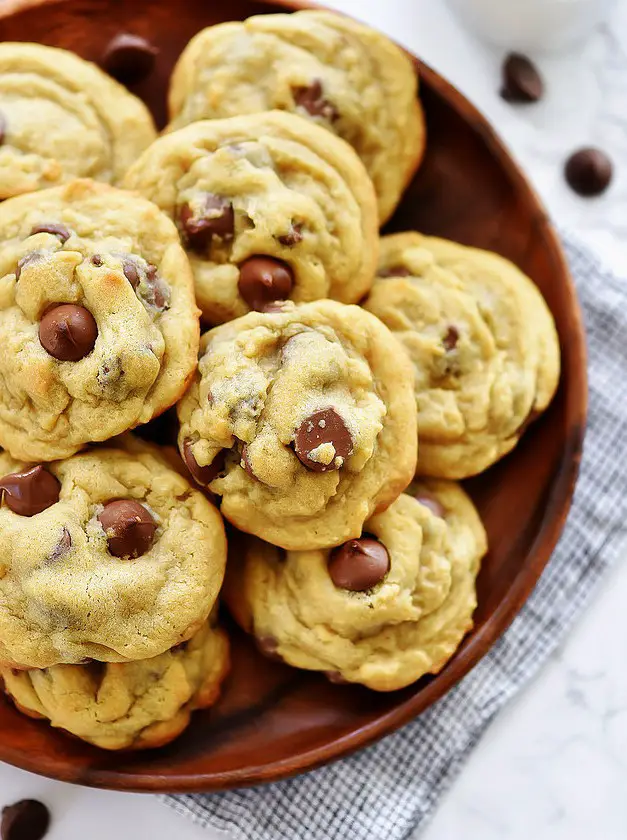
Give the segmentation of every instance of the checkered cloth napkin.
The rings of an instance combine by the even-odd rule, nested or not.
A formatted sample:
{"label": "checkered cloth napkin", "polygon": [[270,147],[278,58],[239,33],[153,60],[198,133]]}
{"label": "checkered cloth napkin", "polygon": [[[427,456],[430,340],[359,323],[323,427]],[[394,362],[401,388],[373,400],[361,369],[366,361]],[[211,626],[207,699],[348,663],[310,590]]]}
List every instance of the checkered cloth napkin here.
{"label": "checkered cloth napkin", "polygon": [[418,835],[495,715],[535,673],[561,641],[605,570],[627,549],[627,435],[625,431],[627,411],[627,277],[622,280],[603,270],[591,255],[573,242],[564,243],[585,314],[589,349],[590,403],[588,430],[579,481],[567,526],[551,561],[527,604],[492,650],[454,690],[409,725],[359,753],[300,777],[259,788],[235,790],[220,794],[166,797],[166,801],[179,812],[236,840],[407,840]]}

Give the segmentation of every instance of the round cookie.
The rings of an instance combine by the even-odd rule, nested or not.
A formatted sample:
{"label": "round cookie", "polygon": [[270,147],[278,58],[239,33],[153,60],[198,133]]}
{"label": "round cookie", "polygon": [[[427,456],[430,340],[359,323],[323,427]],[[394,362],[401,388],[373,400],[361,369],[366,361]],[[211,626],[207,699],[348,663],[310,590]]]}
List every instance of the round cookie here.
{"label": "round cookie", "polygon": [[22,671],[0,667],[0,678],[4,683],[5,690],[19,710],[32,717],[49,720],[50,724],[98,747],[111,750],[156,748],[171,742],[188,726],[193,710],[210,707],[217,701],[222,683],[229,669],[229,646],[226,632],[206,622],[190,640],[154,658],[132,662],[109,664],[94,662],[83,665],[60,665],[42,670]]}
{"label": "round cookie", "polygon": [[171,128],[179,128],[194,121],[276,109],[293,112],[337,134],[351,144],[361,158],[376,188],[381,225],[390,217],[425,152],[425,130],[423,114],[417,95],[417,79],[410,58],[384,35],[348,17],[325,11],[305,11],[297,13],[253,16],[242,22],[226,23],[207,28],[196,35],[185,48],[172,74],[169,96]]}
{"label": "round cookie", "polygon": [[558,384],[560,368],[559,344],[552,315],[536,286],[514,264],[495,254],[412,232],[382,237],[379,276],[363,307],[381,319],[404,345],[414,365],[420,451],[419,474],[459,479],[482,472],[514,447],[529,422],[549,405]]}
{"label": "round cookie", "polygon": [[221,513],[239,528],[288,549],[304,549],[335,545],[360,534],[363,522],[375,511],[385,509],[411,481],[416,465],[416,418],[411,365],[400,345],[377,319],[357,307],[324,300],[298,306],[287,302],[282,311],[250,314],[207,332],[201,340],[199,372],[179,406],[179,449],[195,480],[222,498]]}
{"label": "round cookie", "polygon": [[226,542],[221,515],[206,498],[168,465],[155,448],[129,439],[122,448],[95,448],[64,461],[32,466],[17,462],[3,452],[0,457],[0,663],[13,667],[44,668],[59,664],[78,664],[89,658],[108,663],[151,658],[190,638],[206,619],[217,597],[224,575]]}
{"label": "round cookie", "polygon": [[187,45],[173,71],[169,97],[171,128],[179,128],[197,120],[279,109],[300,115],[345,139],[353,147],[362,160],[374,184],[378,199],[381,225],[388,220],[420,162],[426,145],[424,120],[417,93],[418,83],[410,58],[384,35],[352,19],[330,12],[303,11],[294,14],[260,15],[238,23],[224,23],[201,30]]}
{"label": "round cookie", "polygon": [[174,225],[149,201],[103,184],[82,180],[56,188],[10,199],[0,205],[0,379],[0,445],[22,460],[45,461],[69,456],[89,442],[105,440],[155,416],[178,400],[195,370],[199,337],[199,313],[195,304],[191,271]]}
{"label": "round cookie", "polygon": [[475,579],[487,547],[485,532],[473,504],[461,488],[453,482],[426,480],[409,488],[415,496],[403,494],[384,512],[371,517],[364,526],[363,535],[335,549],[284,552],[249,536],[230,558],[224,597],[240,625],[255,636],[261,650],[296,667],[325,672],[331,681],[359,683],[381,692],[405,687],[426,674],[441,671],[472,626],[472,615],[476,606]]}
{"label": "round cookie", "polygon": [[261,310],[271,301],[288,298],[300,302],[330,297],[349,304],[362,298],[372,285],[378,252],[376,204],[371,182],[358,158],[345,143],[295,115],[272,112],[196,123],[157,140],[130,169],[123,184],[150,199],[177,222],[189,254],[196,281],[196,298],[206,320],[213,324],[230,320],[252,310]]}
{"label": "round cookie", "polygon": [[78,177],[88,177],[114,184],[119,182],[128,167],[157,136],[150,114],[143,103],[94,65],[65,50],[35,44],[6,42],[0,44],[0,199],[55,186]]}

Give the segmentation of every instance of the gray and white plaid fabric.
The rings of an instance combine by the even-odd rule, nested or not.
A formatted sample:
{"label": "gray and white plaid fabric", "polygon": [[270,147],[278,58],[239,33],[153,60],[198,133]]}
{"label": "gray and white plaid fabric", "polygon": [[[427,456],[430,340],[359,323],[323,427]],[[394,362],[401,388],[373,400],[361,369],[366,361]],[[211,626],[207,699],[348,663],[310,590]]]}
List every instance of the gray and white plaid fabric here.
{"label": "gray and white plaid fabric", "polygon": [[356,755],[297,778],[259,788],[235,790],[213,795],[165,797],[171,806],[205,826],[226,832],[235,840],[406,840],[423,828],[439,800],[498,711],[531,678],[564,636],[603,573],[627,548],[627,435],[625,431],[627,412],[627,278],[622,280],[603,270],[593,257],[575,243],[566,241],[566,248],[585,314],[589,347],[590,404],[589,423],[580,477],[567,526],[552,559],[528,603],[493,649],[454,690],[410,725]]}

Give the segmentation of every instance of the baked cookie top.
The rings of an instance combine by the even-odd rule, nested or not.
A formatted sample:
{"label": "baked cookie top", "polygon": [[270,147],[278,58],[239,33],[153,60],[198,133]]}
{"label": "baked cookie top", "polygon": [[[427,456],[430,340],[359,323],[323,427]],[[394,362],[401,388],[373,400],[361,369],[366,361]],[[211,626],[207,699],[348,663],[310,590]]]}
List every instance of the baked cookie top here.
{"label": "baked cookie top", "polygon": [[152,118],[143,103],[94,65],[67,51],[37,44],[4,42],[0,44],[0,199],[58,185],[78,177],[86,177],[117,184],[133,160],[157,137]]}
{"label": "baked cookie top", "polygon": [[49,720],[51,724],[101,748],[113,750],[155,748],[170,742],[180,734],[188,724],[193,710],[210,706],[218,699],[221,684],[229,668],[229,647],[226,632],[206,622],[189,641],[150,659],[116,664],[95,662],[83,665],[60,665],[42,670],[19,671],[0,666],[0,680],[18,708],[30,716]]}
{"label": "baked cookie top", "polygon": [[389,218],[422,157],[425,143],[424,119],[417,95],[417,77],[409,57],[384,35],[348,17],[325,11],[305,11],[297,13],[253,16],[242,22],[223,23],[201,31],[186,46],[173,72],[168,98],[173,129],[201,119],[217,118],[276,109],[293,112],[337,134],[354,147],[375,184],[382,224]]}
{"label": "baked cookie top", "polygon": [[195,369],[199,337],[199,314],[194,301],[192,273],[173,224],[149,201],[103,184],[81,180],[60,187],[10,199],[0,204],[0,367],[3,387],[0,396],[0,445],[22,460],[51,460],[70,455],[89,442],[105,440],[159,414],[179,398]]}
{"label": "baked cookie top", "polygon": [[452,482],[430,480],[411,486],[412,495],[402,494],[387,510],[368,519],[362,535],[334,549],[284,552],[249,536],[230,558],[224,597],[242,627],[255,635],[260,649],[296,667],[322,671],[334,682],[355,682],[383,692],[407,686],[425,674],[438,672],[452,655],[471,626],[476,603],[475,580],[486,545],[486,535],[473,504],[461,488]]}
{"label": "baked cookie top", "polygon": [[262,310],[269,302],[289,298],[298,302],[330,297],[349,303],[358,301],[369,290],[374,276],[378,251],[376,205],[371,182],[352,149],[320,128],[292,114],[274,112],[196,123],[157,140],[129,170],[123,184],[153,201],[177,223],[187,247],[195,277],[197,300],[207,321],[217,324],[255,310]]}
{"label": "baked cookie top", "polygon": [[416,417],[411,366],[402,348],[380,321],[357,307],[324,300],[298,306],[287,302],[281,311],[250,314],[207,332],[201,340],[199,372],[178,407],[180,452],[196,481],[222,497],[221,513],[239,528],[286,548],[311,548],[334,545],[359,534],[365,518],[390,504],[411,480],[416,465]]}
{"label": "baked cookie top", "polygon": [[364,306],[386,324],[408,351],[415,370],[415,390],[421,453],[418,468],[419,474],[462,479],[483,471],[514,447],[528,423],[548,406],[558,385],[560,366],[559,345],[553,318],[537,287],[514,264],[495,254],[412,232],[382,237],[379,276]]}
{"label": "baked cookie top", "polygon": [[56,664],[77,664],[88,658],[112,663],[153,657],[189,638],[207,617],[217,597],[224,574],[226,543],[221,516],[209,501],[161,458],[157,449],[129,440],[123,448],[93,449],[69,459],[44,465],[26,465],[0,453],[0,663],[42,669]]}

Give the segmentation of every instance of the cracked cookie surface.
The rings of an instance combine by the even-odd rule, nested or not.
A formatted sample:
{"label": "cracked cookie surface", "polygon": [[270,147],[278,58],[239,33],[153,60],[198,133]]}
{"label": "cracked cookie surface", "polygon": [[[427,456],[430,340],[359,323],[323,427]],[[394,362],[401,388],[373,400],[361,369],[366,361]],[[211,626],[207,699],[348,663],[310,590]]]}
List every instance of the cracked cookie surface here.
{"label": "cracked cookie surface", "polygon": [[106,185],[83,180],[60,187],[10,199],[0,205],[0,373],[0,444],[17,458],[41,461],[69,456],[90,442],[105,440],[161,413],[179,398],[195,370],[199,337],[199,314],[194,302],[192,271],[173,224],[151,202]]}
{"label": "cracked cookie surface", "polygon": [[151,659],[122,663],[91,663],[83,665],[60,665],[41,670],[19,671],[0,667],[0,679],[19,710],[32,717],[49,720],[50,724],[94,745],[108,750],[156,748],[168,744],[188,726],[193,711],[213,705],[218,698],[222,682],[229,669],[229,646],[226,632],[206,622],[191,639],[177,647]]}
{"label": "cracked cookie surface", "polygon": [[547,408],[557,387],[560,369],[559,343],[553,318],[536,285],[513,264],[499,255],[413,232],[408,232],[382,237],[379,276],[363,306],[386,324],[407,350],[414,366],[420,452],[419,474],[461,479],[483,471],[513,448],[530,421]]}
{"label": "cracked cookie surface", "polygon": [[167,464],[156,449],[129,438],[122,448],[96,448],[63,461],[32,467],[0,453],[0,663],[28,668],[44,668],[59,664],[77,664],[88,658],[112,663],[153,657],[189,638],[207,618],[220,590],[226,558],[226,541],[221,516],[212,504]]}
{"label": "cracked cookie surface", "polygon": [[364,163],[377,192],[381,225],[389,218],[422,157],[425,144],[424,118],[417,96],[417,79],[410,58],[388,38],[359,22],[332,12],[305,11],[291,14],[262,15],[210,27],[197,34],[185,48],[173,72],[168,98],[173,129],[195,121],[277,109],[295,113],[333,132],[352,145]]}
{"label": "cracked cookie surface", "polygon": [[330,297],[346,303],[358,302],[369,289],[375,273],[378,248],[376,205],[372,185],[359,159],[345,143],[299,117],[278,111],[220,120],[201,121],[158,139],[130,169],[123,184],[150,199],[177,222],[194,270],[197,301],[207,322],[217,324],[262,308],[273,301],[288,298],[298,302]]}
{"label": "cracked cookie surface", "polygon": [[378,320],[359,308],[326,300],[302,305],[286,304],[282,311],[250,314],[207,332],[201,340],[199,372],[178,407],[180,452],[195,479],[221,497],[221,513],[239,528],[287,548],[311,548],[336,544],[360,533],[365,518],[390,504],[411,480],[416,464],[416,417],[411,366],[401,346]]}
{"label": "cracked cookie surface", "polygon": [[255,636],[261,650],[296,667],[325,672],[331,681],[359,683],[383,692],[407,686],[427,673],[437,673],[447,663],[472,625],[472,615],[476,606],[475,579],[487,547],[485,532],[471,500],[456,483],[431,479],[415,483],[384,512],[373,516],[365,523],[362,536],[335,549],[284,552],[257,539],[243,536],[230,555],[224,598],[240,625]]}
{"label": "cracked cookie surface", "polygon": [[0,199],[56,186],[78,177],[88,177],[109,183],[118,183],[128,167],[157,136],[150,114],[143,103],[93,64],[68,51],[37,44],[5,42],[0,45]]}

